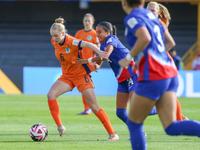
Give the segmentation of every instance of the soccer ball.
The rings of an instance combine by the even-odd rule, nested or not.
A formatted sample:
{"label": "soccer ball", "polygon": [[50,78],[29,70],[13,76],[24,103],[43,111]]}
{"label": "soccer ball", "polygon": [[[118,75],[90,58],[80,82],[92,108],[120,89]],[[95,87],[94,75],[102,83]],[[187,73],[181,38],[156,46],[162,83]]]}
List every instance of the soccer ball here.
{"label": "soccer ball", "polygon": [[44,141],[45,139],[48,135],[48,131],[45,125],[40,123],[36,124],[34,124],[30,129],[30,138],[31,136],[32,140],[37,141]]}

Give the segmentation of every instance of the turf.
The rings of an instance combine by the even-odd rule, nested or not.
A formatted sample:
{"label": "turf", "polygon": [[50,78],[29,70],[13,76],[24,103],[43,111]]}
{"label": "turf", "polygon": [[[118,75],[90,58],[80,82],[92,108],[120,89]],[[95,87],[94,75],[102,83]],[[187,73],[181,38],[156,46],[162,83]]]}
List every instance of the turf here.
{"label": "turf", "polygon": [[[131,150],[131,147],[129,139],[129,133],[126,126],[115,114],[115,96],[97,96],[100,107],[108,114],[114,129],[118,134],[121,140],[113,142],[105,141],[108,137],[107,133],[103,126],[94,114],[87,116],[75,115],[83,110],[81,96],[66,96],[68,95],[60,96],[58,99],[62,121],[67,130],[65,135],[61,138],[58,134],[58,131],[49,111],[46,96],[42,95],[10,95],[0,94],[0,150],[30,150],[34,149],[47,150],[109,150]],[[147,134],[148,150],[199,150],[200,139],[196,137],[182,136],[178,136],[172,137],[165,134],[157,115],[153,116],[149,116],[145,121],[144,128]],[[182,113],[190,119],[200,120],[200,98],[179,98],[182,108]],[[41,142],[35,142],[30,138],[29,133],[30,127],[36,123],[44,123],[48,129],[49,134],[45,141]]]}

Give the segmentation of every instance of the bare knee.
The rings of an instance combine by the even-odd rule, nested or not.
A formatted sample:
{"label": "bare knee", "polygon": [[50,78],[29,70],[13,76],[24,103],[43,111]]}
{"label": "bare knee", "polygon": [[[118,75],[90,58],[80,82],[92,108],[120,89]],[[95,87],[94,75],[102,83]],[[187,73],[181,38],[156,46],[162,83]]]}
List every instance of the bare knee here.
{"label": "bare knee", "polygon": [[57,97],[55,93],[50,91],[49,91],[47,95],[48,100],[56,99]]}

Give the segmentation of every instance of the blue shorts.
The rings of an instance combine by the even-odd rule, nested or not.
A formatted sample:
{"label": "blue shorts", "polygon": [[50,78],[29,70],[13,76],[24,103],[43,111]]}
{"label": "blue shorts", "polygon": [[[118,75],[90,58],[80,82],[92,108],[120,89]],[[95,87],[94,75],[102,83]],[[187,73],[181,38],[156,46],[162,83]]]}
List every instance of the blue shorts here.
{"label": "blue shorts", "polygon": [[175,77],[162,80],[152,81],[145,81],[137,82],[135,89],[135,93],[142,96],[152,99],[157,100],[159,100],[162,95],[167,91],[172,91],[177,92],[178,86],[178,76],[175,76]]}
{"label": "blue shorts", "polygon": [[134,76],[122,82],[118,83],[118,87],[117,92],[130,93],[130,92],[135,90],[135,84],[137,81],[137,75],[134,75]]}

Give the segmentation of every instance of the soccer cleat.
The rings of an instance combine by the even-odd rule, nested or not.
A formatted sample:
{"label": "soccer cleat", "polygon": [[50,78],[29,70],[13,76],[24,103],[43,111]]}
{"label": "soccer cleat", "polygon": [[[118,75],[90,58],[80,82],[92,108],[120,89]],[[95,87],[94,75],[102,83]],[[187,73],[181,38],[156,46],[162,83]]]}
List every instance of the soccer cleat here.
{"label": "soccer cleat", "polygon": [[188,118],[184,116],[183,120],[186,121],[190,120]]}
{"label": "soccer cleat", "polygon": [[57,128],[59,132],[59,134],[62,138],[62,135],[64,135],[66,131],[66,129],[63,125],[59,125],[61,126],[57,126],[59,127]]}
{"label": "soccer cleat", "polygon": [[109,134],[109,139],[108,137],[107,141],[118,141],[119,140],[119,136],[116,134]]}
{"label": "soccer cleat", "polygon": [[91,111],[92,112],[90,108],[88,109],[86,109],[86,110],[82,112],[77,114],[78,115],[91,115]]}

